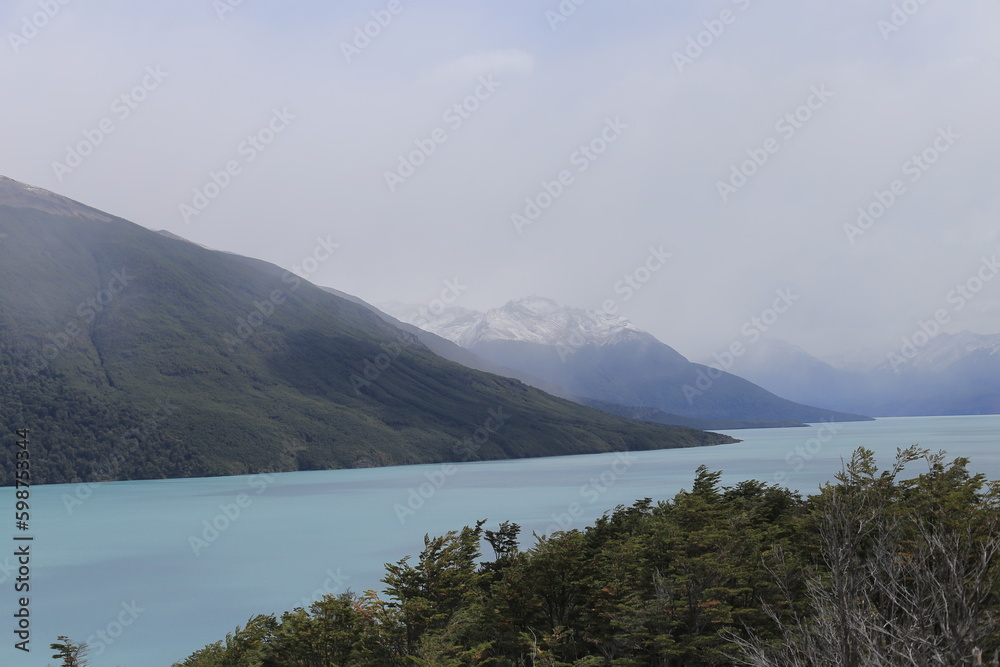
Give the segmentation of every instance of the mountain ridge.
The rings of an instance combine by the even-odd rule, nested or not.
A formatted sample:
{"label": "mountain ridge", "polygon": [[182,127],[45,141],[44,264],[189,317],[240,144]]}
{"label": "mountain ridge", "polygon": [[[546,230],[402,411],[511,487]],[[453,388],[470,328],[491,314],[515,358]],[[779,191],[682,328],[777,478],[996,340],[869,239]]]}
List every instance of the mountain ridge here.
{"label": "mountain ridge", "polygon": [[0,174],[0,205],[23,209],[28,208],[51,213],[111,222],[115,217],[66,197],[38,187],[25,184]]}
{"label": "mountain ridge", "polygon": [[[732,374],[691,362],[680,353],[622,317],[562,306],[552,300],[535,296],[509,302],[501,307],[481,313],[467,309],[445,309],[422,322],[423,328],[441,334],[484,358],[505,367],[525,371],[565,390],[571,396],[614,406],[615,414],[624,414],[622,407],[636,414],[678,416],[703,423],[732,422],[790,425],[826,420],[847,421],[871,419],[860,414],[796,404]],[[396,308],[395,314],[405,321],[414,314],[414,308]]]}
{"label": "mountain ridge", "polygon": [[818,401],[840,410],[859,411],[881,417],[906,416],[928,416],[1000,413],[1000,335],[986,335],[963,331],[956,334],[942,332],[930,339],[924,346],[908,348],[905,342],[894,350],[873,351],[867,350],[839,355],[822,361],[801,348],[776,339],[762,339],[749,354],[737,360],[733,370],[767,389],[803,402]]}
{"label": "mountain ridge", "polygon": [[[48,483],[242,474],[268,470],[305,470],[623,451],[736,442],[731,438],[687,428],[672,428],[614,417],[541,392],[519,381],[466,368],[437,356],[414,336],[391,325],[365,307],[336,296],[271,263],[197,246],[103,213],[27,186],[13,196],[7,181],[6,204],[0,204],[0,279],[7,289],[0,293],[0,429],[28,428],[38,436],[32,452],[34,483]],[[498,408],[513,416],[472,451],[461,446]],[[15,467],[13,445],[0,449],[2,483],[11,484]]]}

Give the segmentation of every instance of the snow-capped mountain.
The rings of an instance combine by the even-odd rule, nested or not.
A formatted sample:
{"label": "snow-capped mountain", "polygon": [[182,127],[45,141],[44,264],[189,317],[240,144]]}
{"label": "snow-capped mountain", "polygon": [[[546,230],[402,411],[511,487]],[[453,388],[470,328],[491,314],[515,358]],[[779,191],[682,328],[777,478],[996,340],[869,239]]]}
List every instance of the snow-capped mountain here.
{"label": "snow-capped mountain", "polygon": [[[942,333],[911,348],[857,350],[821,360],[796,345],[775,339],[761,339],[719,377],[705,382],[713,362],[694,364],[623,317],[564,306],[548,298],[533,296],[484,312],[450,306],[432,313],[426,309],[390,304],[385,308],[401,319],[454,342],[496,364],[528,373],[581,398],[640,408],[654,408],[670,414],[702,419],[787,420],[811,421],[799,408],[815,405],[845,413],[893,416],[1000,413],[1000,335]],[[774,405],[755,392],[789,399],[788,405]]]}
{"label": "snow-capped mountain", "polygon": [[[389,312],[400,319],[450,340],[466,348],[474,348],[477,344],[495,341],[513,341],[576,348],[587,344],[599,345],[612,344],[626,340],[647,338],[651,335],[637,328],[625,318],[600,312],[563,306],[548,298],[534,296],[512,301],[503,306],[484,313],[458,307],[446,309],[435,315],[424,309],[410,307],[408,311]],[[395,304],[389,304],[387,308],[393,308]]]}
{"label": "snow-capped mountain", "polygon": [[829,420],[861,419],[858,415],[844,414],[787,401],[739,377],[690,362],[683,355],[620,316],[564,306],[552,300],[534,295],[479,314],[464,308],[438,308],[435,314],[419,308],[388,304],[382,307],[396,317],[450,340],[496,364],[530,374],[564,390],[568,395],[615,405],[657,409],[669,415],[710,420],[734,420],[788,424]]}

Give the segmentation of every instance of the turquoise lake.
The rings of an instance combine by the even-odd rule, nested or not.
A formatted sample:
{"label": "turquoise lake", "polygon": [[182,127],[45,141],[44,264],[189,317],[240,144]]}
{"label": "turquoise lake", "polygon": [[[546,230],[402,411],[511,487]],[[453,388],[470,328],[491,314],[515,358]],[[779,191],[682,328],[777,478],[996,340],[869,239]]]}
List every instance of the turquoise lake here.
{"label": "turquoise lake", "polygon": [[[811,493],[841,468],[841,462],[861,445],[877,451],[880,463],[890,462],[897,448],[915,444],[971,459],[971,470],[1000,478],[1000,416],[897,418],[803,428],[730,431],[740,444],[703,448],[494,462],[263,475],[258,476],[35,487],[31,496],[31,653],[14,650],[16,562],[12,527],[0,559],[0,607],[4,621],[0,665],[42,666],[54,663],[48,646],[59,634],[91,643],[91,666],[153,667],[179,661],[207,643],[219,640],[255,613],[276,613],[307,604],[323,594],[379,588],[384,564],[421,551],[424,534],[440,534],[488,518],[487,528],[509,519],[522,525],[522,548],[533,544],[532,533],[583,527],[607,510],[645,497],[668,498],[689,485],[699,464],[724,472],[723,484],[754,478]],[[3,515],[13,521],[14,491],[1,490]],[[913,474],[925,469],[914,463]]]}

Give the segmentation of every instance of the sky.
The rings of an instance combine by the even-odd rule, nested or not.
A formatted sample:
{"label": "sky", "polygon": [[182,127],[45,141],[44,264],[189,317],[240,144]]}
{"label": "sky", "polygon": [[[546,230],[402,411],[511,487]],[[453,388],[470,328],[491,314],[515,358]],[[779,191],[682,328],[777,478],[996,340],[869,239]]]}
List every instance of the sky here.
{"label": "sky", "polygon": [[2,84],[0,174],[65,195],[155,230],[164,229],[204,245],[266,260],[371,302],[433,303],[444,292],[455,305],[484,310],[527,295],[547,296],[570,306],[613,310],[695,360],[746,340],[746,324],[757,317],[773,335],[821,356],[863,348],[892,352],[922,329],[1000,334],[999,224],[1000,4],[995,0],[839,0],[715,0],[695,3],[655,0],[347,1],[179,0],[161,4],[98,0],[9,0],[0,6]]}

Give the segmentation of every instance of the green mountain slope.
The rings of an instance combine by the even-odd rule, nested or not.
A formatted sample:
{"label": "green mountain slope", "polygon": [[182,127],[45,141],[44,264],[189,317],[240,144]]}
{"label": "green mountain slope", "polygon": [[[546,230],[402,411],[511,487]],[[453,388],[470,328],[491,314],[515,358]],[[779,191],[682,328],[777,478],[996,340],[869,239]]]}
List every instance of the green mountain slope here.
{"label": "green mountain slope", "polygon": [[[35,191],[5,179],[0,185],[0,236],[0,417],[0,430],[32,429],[32,471],[34,483],[233,474],[270,470],[314,469],[571,454],[703,445],[732,441],[725,436],[631,421],[558,399],[519,382],[468,369],[436,356],[412,336],[382,321],[369,310],[328,293],[275,266],[173,239],[45,192],[40,206],[31,208]],[[11,485],[15,468],[13,436],[2,447],[2,483]]]}

